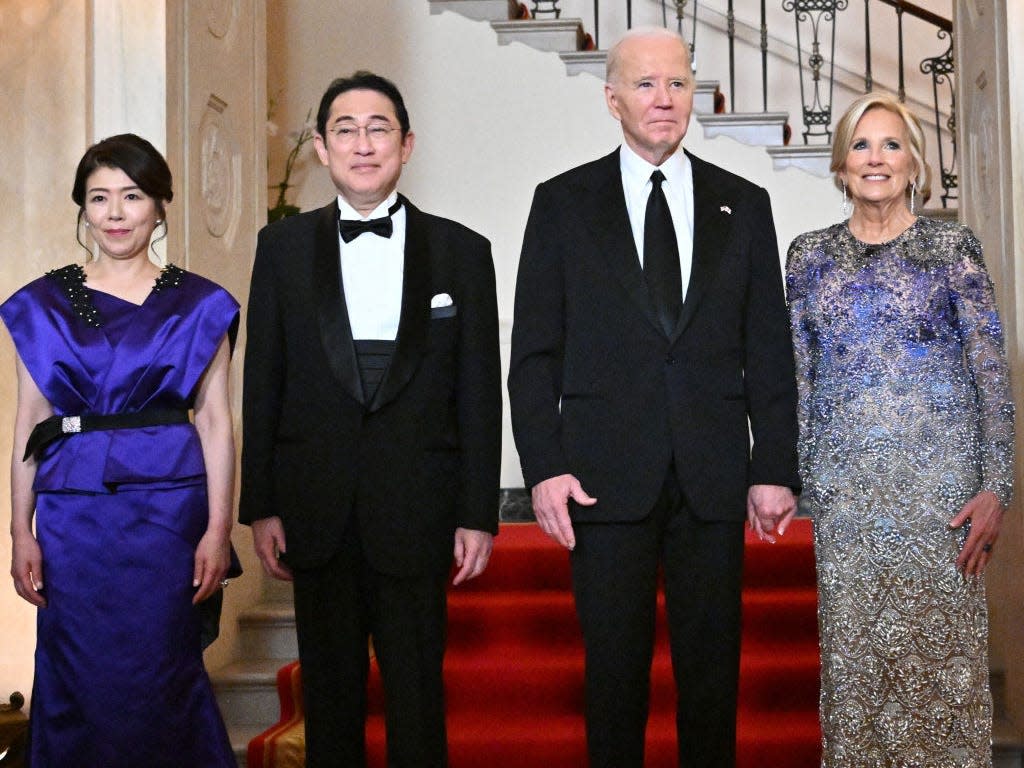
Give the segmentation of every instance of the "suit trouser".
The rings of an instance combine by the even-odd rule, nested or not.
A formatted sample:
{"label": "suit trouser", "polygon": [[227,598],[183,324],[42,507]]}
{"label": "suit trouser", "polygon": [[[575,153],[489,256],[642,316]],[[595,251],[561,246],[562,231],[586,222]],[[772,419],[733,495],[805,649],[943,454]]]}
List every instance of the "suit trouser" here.
{"label": "suit trouser", "polygon": [[447,763],[447,754],[442,671],[446,620],[445,573],[399,577],[374,570],[366,560],[353,525],[344,538],[342,547],[324,567],[294,571],[295,610],[304,695],[307,768],[360,768],[366,765],[365,728],[367,709],[368,639],[371,635],[384,686],[388,768],[443,768]]}
{"label": "suit trouser", "polygon": [[585,697],[588,750],[591,768],[642,768],[649,699],[659,565],[663,576],[677,701],[678,765],[696,768],[728,768],[735,765],[736,712],[739,666],[741,583],[744,536],[742,522],[706,522],[693,517],[686,504],[672,470],[650,515],[636,523],[587,523],[575,525],[576,545],[571,557],[575,598],[586,650]]}

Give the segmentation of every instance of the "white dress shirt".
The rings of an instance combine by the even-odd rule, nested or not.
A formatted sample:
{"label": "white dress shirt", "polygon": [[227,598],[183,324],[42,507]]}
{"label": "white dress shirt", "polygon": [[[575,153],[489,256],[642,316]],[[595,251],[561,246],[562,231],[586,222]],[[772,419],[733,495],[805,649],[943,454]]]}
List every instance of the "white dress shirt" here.
{"label": "white dress shirt", "polygon": [[673,223],[679,252],[681,280],[683,293],[681,298],[685,300],[692,264],[694,207],[693,200],[693,184],[691,163],[681,148],[659,166],[652,165],[638,155],[625,142],[620,149],[620,166],[627,210],[638,255],[643,266],[644,233],[647,202],[653,186],[650,177],[655,170],[661,170],[665,178],[662,184]]}
{"label": "white dress shirt", "polygon": [[[345,299],[354,340],[371,339],[396,340],[401,311],[406,223],[406,211],[404,205],[392,216],[393,232],[389,239],[371,232],[364,232],[347,244],[339,236],[341,268]],[[387,210],[397,201],[397,191],[393,193],[368,216],[362,217],[339,195],[338,202],[340,218],[345,220],[358,219],[368,220],[387,216]]]}

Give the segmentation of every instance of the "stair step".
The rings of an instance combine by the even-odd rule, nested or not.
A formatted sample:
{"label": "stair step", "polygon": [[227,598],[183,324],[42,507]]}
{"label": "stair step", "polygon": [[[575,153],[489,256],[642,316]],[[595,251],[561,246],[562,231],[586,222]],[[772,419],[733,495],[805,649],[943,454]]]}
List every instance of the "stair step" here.
{"label": "stair step", "polygon": [[[554,651],[543,655],[516,653],[514,648],[495,648],[491,652],[447,657],[445,668],[446,699],[448,712],[473,712],[478,713],[520,711],[554,716],[562,713],[583,711],[584,679],[584,659],[578,652]],[[741,657],[739,705],[741,710],[762,712],[817,711],[819,670],[817,647],[802,646],[790,649],[786,655],[746,654]],[[671,661],[666,650],[654,657],[651,672],[651,710],[674,711],[676,694]],[[371,676],[369,698],[371,711],[383,712],[383,693],[379,674],[375,668]]]}
{"label": "stair step", "polygon": [[210,674],[211,680],[223,718],[229,727],[244,726],[258,726],[261,731],[277,721],[280,716],[280,707],[276,684],[276,671],[285,664],[281,659],[246,659],[225,666]]}
{"label": "stair step", "polygon": [[[484,764],[490,768],[520,768],[524,766],[542,766],[546,768],[576,768],[587,763],[583,715],[569,715],[512,721],[506,718],[482,719],[472,714],[454,715],[448,718],[450,768],[476,768]],[[762,768],[774,765],[817,765],[820,761],[820,734],[816,715],[786,713],[782,715],[762,714],[748,722],[741,716],[739,723],[737,768]],[[645,768],[675,768],[678,764],[674,716],[652,712],[648,725]],[[382,716],[371,717],[367,729],[369,768],[384,768],[384,729]]]}
{"label": "stair step", "polygon": [[571,593],[560,591],[519,591],[506,593],[455,593],[449,596],[448,623],[448,652],[465,652],[475,648],[486,649],[503,644],[508,637],[535,637],[549,647],[568,647],[578,649],[582,644]]}
{"label": "stair step", "polygon": [[507,45],[513,42],[519,42],[538,50],[548,52],[577,51],[582,49],[584,44],[584,35],[582,21],[577,18],[559,19],[494,21],[490,24],[497,34],[499,45]]}
{"label": "stair step", "polygon": [[818,708],[820,672],[819,655],[816,643],[812,645],[804,644],[792,644],[784,652],[776,653],[761,651],[741,654],[739,701],[739,713],[755,713],[759,718],[762,714],[788,712],[817,712]]}
{"label": "stair step", "polygon": [[298,652],[293,601],[264,601],[243,612],[239,618],[241,653],[244,658],[272,658],[287,661],[297,658]]}
{"label": "stair step", "polygon": [[[571,590],[571,573],[568,553],[548,538],[534,522],[503,524],[502,529],[515,528],[515,535],[497,536],[496,549],[489,568],[480,576],[467,584],[451,590],[449,600],[456,600],[461,595],[484,592],[502,592],[532,590]],[[809,521],[798,521],[775,545],[759,541],[751,534],[747,534],[744,570],[744,588],[757,592],[762,588],[815,587],[815,563]],[[503,562],[515,560],[516,568],[503,567]],[[706,86],[712,94],[717,82],[709,81]]]}
{"label": "stair step", "polygon": [[745,590],[742,600],[743,609],[742,618],[743,636],[746,643],[771,647],[775,644],[810,643],[816,647],[818,642],[817,593],[809,588],[800,589],[785,589]]}
{"label": "stair step", "polygon": [[751,534],[747,536],[744,564],[744,588],[748,590],[758,590],[763,587],[780,588],[816,588],[816,568],[809,523],[794,526],[774,544],[759,541]]}
{"label": "stair step", "polygon": [[262,600],[270,602],[291,601],[293,598],[293,589],[292,582],[276,579],[265,575],[263,579]]}
{"label": "stair step", "polygon": [[748,145],[771,147],[784,145],[783,127],[788,121],[788,112],[758,112],[754,113],[737,113],[706,115],[701,116],[700,122],[704,130],[705,138],[714,138],[720,136],[727,136]]}
{"label": "stair step", "polygon": [[[474,648],[491,649],[505,645],[509,638],[515,638],[528,653],[532,642],[546,648],[569,648],[578,652],[583,645],[572,594],[565,592],[541,592],[521,590],[507,593],[467,593],[451,595],[449,599],[448,649],[459,653],[472,652]],[[753,637],[766,636],[769,640],[779,634],[791,642],[817,639],[816,604],[813,592],[789,590],[763,590],[763,595],[744,596],[745,616],[745,630]],[[667,645],[667,629],[664,614],[664,596],[659,593],[655,636],[657,645]]]}
{"label": "stair step", "polygon": [[244,725],[240,726],[228,726],[228,732],[229,740],[235,755],[239,768],[247,768],[247,749],[249,741],[265,730],[265,726],[259,725]]}
{"label": "stair step", "polygon": [[511,19],[517,6],[515,0],[430,0],[430,14],[439,14],[445,11],[454,12],[473,20],[482,21],[498,21]]}
{"label": "stair step", "polygon": [[[454,593],[449,596],[449,616],[448,649],[465,653],[475,648],[491,648],[502,645],[508,637],[531,637],[549,647],[581,647],[582,641],[572,595],[568,592],[519,590],[514,592]],[[783,639],[788,643],[817,642],[817,598],[813,588],[798,589],[765,589],[749,590],[743,594],[743,628],[748,643],[770,643]],[[659,643],[668,642],[664,617],[664,596],[659,594],[656,638]]]}
{"label": "stair step", "polygon": [[830,166],[832,149],[832,145],[810,145],[799,144],[790,146],[770,146],[765,149],[773,160],[773,169],[778,170],[783,170],[787,168],[797,168],[823,178],[827,178],[831,176]]}
{"label": "stair step", "polygon": [[559,51],[559,55],[565,65],[567,74],[571,76],[576,76],[582,74],[589,74],[605,81],[607,50],[569,50],[567,51]]}

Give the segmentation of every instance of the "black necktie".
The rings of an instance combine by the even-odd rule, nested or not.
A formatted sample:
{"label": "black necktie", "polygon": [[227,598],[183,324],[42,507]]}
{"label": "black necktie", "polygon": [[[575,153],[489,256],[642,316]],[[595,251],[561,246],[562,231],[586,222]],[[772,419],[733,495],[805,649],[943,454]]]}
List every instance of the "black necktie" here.
{"label": "black necktie", "polygon": [[389,239],[393,232],[393,225],[391,217],[401,208],[401,200],[397,200],[388,210],[387,216],[369,220],[349,220],[339,219],[339,229],[341,237],[346,244],[366,232],[370,232]]}
{"label": "black necktie", "polygon": [[672,335],[679,317],[682,303],[682,289],[678,247],[672,219],[664,192],[661,185],[665,178],[660,170],[655,170],[651,175],[652,187],[646,207],[644,235],[644,272],[660,323],[668,336]]}

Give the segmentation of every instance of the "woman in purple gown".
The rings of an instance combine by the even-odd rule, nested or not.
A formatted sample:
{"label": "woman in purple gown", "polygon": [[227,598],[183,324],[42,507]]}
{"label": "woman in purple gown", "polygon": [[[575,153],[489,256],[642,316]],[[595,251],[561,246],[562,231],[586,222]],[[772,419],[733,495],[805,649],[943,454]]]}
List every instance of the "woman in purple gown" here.
{"label": "woman in purple gown", "polygon": [[198,605],[220,589],[229,565],[234,449],[228,395],[229,348],[238,322],[238,305],[228,293],[208,280],[169,265],[161,269],[146,254],[172,195],[171,174],[162,156],[145,140],[127,133],[101,141],[86,152],[78,166],[72,196],[79,210],[79,226],[87,229],[98,249],[94,258],[50,272],[16,292],[0,308],[16,347],[18,392],[11,476],[14,585],[19,595],[39,608],[31,718],[31,764],[33,768],[228,767],[236,764],[202,661]]}

